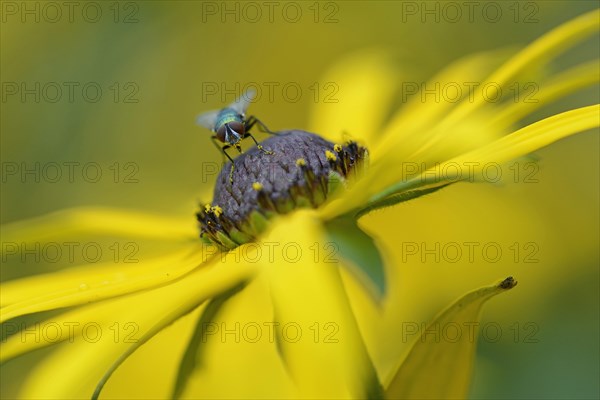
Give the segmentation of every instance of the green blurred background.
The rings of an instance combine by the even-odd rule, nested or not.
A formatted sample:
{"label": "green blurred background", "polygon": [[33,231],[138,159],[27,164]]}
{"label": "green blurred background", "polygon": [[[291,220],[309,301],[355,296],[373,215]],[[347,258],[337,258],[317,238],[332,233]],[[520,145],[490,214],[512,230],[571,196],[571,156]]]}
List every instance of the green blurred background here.
{"label": "green blurred background", "polygon": [[[216,166],[222,158],[209,142],[209,132],[194,125],[196,114],[230,103],[246,85],[257,82],[263,93],[249,111],[263,119],[271,129],[307,128],[311,110],[324,103],[333,90],[321,77],[329,68],[355,52],[374,49],[388,52],[400,70],[411,71],[411,81],[423,81],[457,58],[474,52],[527,44],[559,24],[598,6],[596,1],[480,2],[471,19],[464,3],[370,1],[273,3],[272,15],[266,2],[137,1],[133,2],[74,2],[72,13],[60,2],[2,2],[1,61],[2,99],[1,123],[2,191],[1,223],[6,223],[74,206],[102,205],[189,217],[192,225],[198,199],[209,199]],[[587,132],[536,153],[541,158],[538,184],[458,185],[436,196],[364,218],[367,229],[377,232],[390,254],[398,254],[395,241],[494,241],[508,244],[534,242],[539,245],[538,263],[488,264],[482,266],[443,264],[408,266],[420,269],[401,285],[431,315],[465,291],[512,274],[521,282],[518,288],[503,298],[494,300],[485,311],[484,323],[495,322],[504,329],[499,341],[483,340],[479,343],[472,398],[599,398],[599,356],[598,135]],[[532,120],[574,107],[599,102],[596,88],[577,93],[540,111]],[[596,38],[578,47],[553,65],[558,68],[599,57]],[[3,280],[40,271],[36,269],[15,271],[3,264]],[[39,183],[31,173],[21,178],[22,167],[32,168],[40,164]],[[343,106],[345,88],[336,86],[334,97]],[[55,179],[54,165],[60,165],[61,179]],[[422,7],[440,11],[422,16]],[[73,163],[73,179],[70,183],[68,163]],[[457,5],[463,14],[457,19],[453,13]],[[272,97],[267,95],[269,85],[274,88]]]}

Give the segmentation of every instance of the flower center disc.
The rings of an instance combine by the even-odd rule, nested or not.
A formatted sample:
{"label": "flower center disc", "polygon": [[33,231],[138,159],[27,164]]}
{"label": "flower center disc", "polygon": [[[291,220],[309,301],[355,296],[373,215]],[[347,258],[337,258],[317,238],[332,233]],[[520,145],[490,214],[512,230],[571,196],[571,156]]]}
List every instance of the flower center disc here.
{"label": "flower center disc", "polygon": [[279,132],[261,143],[264,151],[255,146],[234,159],[233,182],[230,181],[231,163],[224,165],[217,179],[212,204],[208,204],[196,214],[200,225],[200,233],[202,238],[223,248],[230,249],[252,240],[264,230],[270,217],[276,214],[284,214],[301,207],[318,207],[327,199],[329,183],[333,179],[346,179],[361,165],[367,154],[366,149],[350,141],[344,146],[334,144],[315,134],[297,130]]}

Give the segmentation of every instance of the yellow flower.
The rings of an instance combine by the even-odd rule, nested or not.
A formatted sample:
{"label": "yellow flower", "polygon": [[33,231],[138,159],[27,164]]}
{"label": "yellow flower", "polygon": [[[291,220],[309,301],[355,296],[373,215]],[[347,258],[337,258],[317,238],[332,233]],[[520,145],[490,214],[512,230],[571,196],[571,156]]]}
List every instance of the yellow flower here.
{"label": "yellow flower", "polygon": [[[400,364],[394,355],[382,354],[391,344],[375,342],[388,336],[376,329],[377,307],[386,308],[387,283],[382,260],[400,269],[400,261],[382,257],[375,241],[358,227],[356,220],[369,212],[428,194],[454,183],[481,181],[486,164],[502,165],[570,135],[599,126],[599,105],[569,110],[517,129],[519,122],[537,108],[598,81],[597,62],[545,77],[538,103],[486,102],[484,93],[474,90],[455,103],[414,101],[401,108],[384,126],[384,104],[391,100],[390,82],[395,82],[395,73],[377,54],[348,61],[331,71],[338,81],[352,82],[356,88],[342,108],[316,110],[313,131],[330,140],[331,149],[323,149],[322,158],[332,164],[324,177],[329,198],[317,208],[270,213],[251,221],[252,212],[233,219],[234,206],[219,204],[201,206],[200,221],[216,223],[230,217],[231,226],[210,231],[213,241],[230,249],[224,252],[200,244],[187,222],[142,214],[101,208],[72,209],[2,227],[4,242],[34,243],[91,234],[135,237],[173,243],[178,251],[139,264],[115,263],[79,267],[2,283],[1,318],[7,339],[2,346],[2,362],[44,347],[54,348],[33,364],[19,395],[24,398],[77,398],[98,395],[109,398],[146,397],[248,397],[266,398],[465,397],[468,391],[475,340],[430,341],[424,331]],[[497,52],[475,55],[456,62],[433,79],[437,82],[482,80],[495,90],[505,87],[515,78],[545,66],[549,60],[598,30],[599,12],[591,12],[557,28],[509,58]],[[431,321],[435,323],[469,323],[477,321],[482,304],[490,297],[514,286],[512,278],[464,296]],[[351,137],[368,150],[370,165],[345,183],[345,156],[358,154],[348,145],[344,147],[338,133],[347,126]],[[248,180],[248,190],[275,202],[268,185],[277,182]],[[21,328],[18,317],[49,311],[34,326]],[[311,174],[311,159],[294,157],[288,165]],[[39,331],[59,326],[51,341]],[[338,172],[345,184],[334,187],[331,172]],[[270,211],[259,200],[251,205],[260,211]],[[407,321],[396,308],[391,311],[399,321]],[[237,228],[248,220],[252,232]],[[294,201],[303,196],[291,192]],[[392,345],[406,345],[400,339]],[[56,373],[68,366],[68,373]]]}

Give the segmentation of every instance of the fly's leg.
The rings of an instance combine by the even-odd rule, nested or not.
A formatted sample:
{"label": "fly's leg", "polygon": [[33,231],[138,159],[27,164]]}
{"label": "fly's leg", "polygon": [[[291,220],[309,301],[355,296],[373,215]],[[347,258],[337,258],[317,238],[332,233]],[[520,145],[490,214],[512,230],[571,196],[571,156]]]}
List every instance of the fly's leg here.
{"label": "fly's leg", "polygon": [[274,152],[270,150],[266,150],[263,146],[258,143],[251,133],[247,132],[244,136],[244,138],[249,137],[253,140],[259,150],[266,154],[270,155],[274,154]]}
{"label": "fly's leg", "polygon": [[264,123],[254,116],[251,116],[246,120],[245,125],[245,131],[247,132],[255,125],[257,125],[260,131],[266,133],[273,135],[277,135],[279,134],[268,129],[268,128]]}
{"label": "fly's leg", "polygon": [[268,133],[272,135],[278,135],[278,133],[269,130],[264,123],[258,119],[254,116],[250,116],[245,123],[245,132],[244,138],[249,137],[253,140],[259,150],[266,154],[274,154],[274,152],[269,150],[264,149],[264,147],[257,142],[257,141],[249,131],[253,126],[257,125],[262,133],[263,132]]}
{"label": "fly's leg", "polygon": [[[231,159],[224,151],[222,146],[216,141],[218,140],[215,134],[212,136],[211,137],[211,141],[213,144],[219,151],[224,153],[227,158]],[[226,158],[223,158],[223,164],[225,159]]]}
{"label": "fly's leg", "polygon": [[[212,141],[217,148],[220,149],[223,154],[230,160],[231,164],[231,168],[229,176],[230,184],[234,184],[233,183],[234,161],[233,160],[226,151],[227,149],[231,147],[232,146],[228,144],[226,145],[221,147],[216,141],[217,140],[216,136],[211,136]],[[236,147],[239,151],[241,150],[240,149]]]}

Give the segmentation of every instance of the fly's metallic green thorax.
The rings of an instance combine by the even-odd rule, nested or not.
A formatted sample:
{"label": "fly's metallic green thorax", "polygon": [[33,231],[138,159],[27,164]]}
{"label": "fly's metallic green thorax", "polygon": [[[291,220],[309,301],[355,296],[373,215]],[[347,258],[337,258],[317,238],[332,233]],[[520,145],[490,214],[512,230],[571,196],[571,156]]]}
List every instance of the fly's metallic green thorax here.
{"label": "fly's metallic green thorax", "polygon": [[244,120],[243,121],[243,116],[238,113],[238,112],[231,108],[225,108],[218,113],[215,124],[215,127],[212,129],[216,132],[217,131],[226,124],[231,123],[236,123],[243,124]]}
{"label": "fly's metallic green thorax", "polygon": [[228,180],[230,164],[224,166],[217,180],[212,203],[204,205],[197,214],[201,238],[226,249],[230,249],[254,239],[263,231],[269,218],[277,214],[285,214],[297,208],[315,208],[324,203],[327,198],[334,179],[345,180],[358,172],[366,159],[368,154],[366,149],[350,141],[344,146],[332,143],[317,135],[303,131],[295,130],[278,133],[264,141],[264,145],[272,150],[274,154],[266,154],[255,147],[240,155],[234,160],[235,166],[232,183]]}

